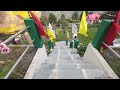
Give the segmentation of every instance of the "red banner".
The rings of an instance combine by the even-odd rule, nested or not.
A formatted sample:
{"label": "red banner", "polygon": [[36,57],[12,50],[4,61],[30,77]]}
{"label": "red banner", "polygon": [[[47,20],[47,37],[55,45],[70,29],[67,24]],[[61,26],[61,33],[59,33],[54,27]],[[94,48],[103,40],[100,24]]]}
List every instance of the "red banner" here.
{"label": "red banner", "polygon": [[33,18],[35,23],[37,27],[37,29],[38,31],[41,36],[48,39],[49,38],[47,34],[45,33],[44,28],[42,24],[38,18],[31,12],[29,10],[29,16],[32,20]]}
{"label": "red banner", "polygon": [[[103,42],[105,42],[108,46],[112,44],[113,41],[116,37],[120,29],[120,23],[119,25],[120,16],[120,11],[118,11],[117,10],[115,19],[112,23],[112,25],[108,31],[105,37]],[[104,49],[108,48],[106,46],[102,44],[103,49]]]}

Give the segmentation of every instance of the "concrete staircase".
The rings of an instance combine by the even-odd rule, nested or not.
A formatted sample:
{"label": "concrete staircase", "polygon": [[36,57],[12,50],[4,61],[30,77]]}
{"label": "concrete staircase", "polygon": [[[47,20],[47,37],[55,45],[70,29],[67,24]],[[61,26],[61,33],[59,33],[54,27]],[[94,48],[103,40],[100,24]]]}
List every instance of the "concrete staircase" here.
{"label": "concrete staircase", "polygon": [[40,65],[39,68],[36,69],[33,75],[32,79],[104,79],[108,78],[107,74],[101,69],[97,68],[95,65],[89,64],[85,62],[84,62],[83,58],[79,56],[75,50],[76,49],[72,49],[65,45],[65,42],[56,42],[56,45],[52,52],[48,57],[45,62]]}

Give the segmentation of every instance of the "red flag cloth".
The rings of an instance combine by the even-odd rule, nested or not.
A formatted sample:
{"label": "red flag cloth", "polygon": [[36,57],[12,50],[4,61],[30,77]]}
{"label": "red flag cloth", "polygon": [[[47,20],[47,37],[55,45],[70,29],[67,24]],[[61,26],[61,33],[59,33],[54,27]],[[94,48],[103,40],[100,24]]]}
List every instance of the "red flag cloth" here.
{"label": "red flag cloth", "polygon": [[[120,12],[117,12],[115,20],[112,22],[112,25],[108,31],[103,41],[104,42],[108,45],[108,46],[112,44],[113,40],[115,39],[117,35],[119,30],[120,30],[119,20],[120,16]],[[103,43],[102,45],[103,49],[106,49],[107,48]]]}
{"label": "red flag cloth", "polygon": [[37,29],[38,31],[41,36],[48,39],[49,38],[47,34],[45,33],[44,28],[42,24],[38,18],[30,11],[28,12],[29,14],[29,16],[32,20],[33,18],[35,23],[37,27]]}

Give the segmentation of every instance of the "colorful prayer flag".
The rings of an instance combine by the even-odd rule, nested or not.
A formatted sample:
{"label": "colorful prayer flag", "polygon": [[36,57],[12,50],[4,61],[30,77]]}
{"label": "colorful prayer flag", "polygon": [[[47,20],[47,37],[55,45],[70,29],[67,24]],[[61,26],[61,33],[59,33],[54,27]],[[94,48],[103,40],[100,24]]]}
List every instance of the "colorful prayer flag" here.
{"label": "colorful prayer flag", "polygon": [[82,16],[80,23],[80,25],[78,33],[82,34],[88,37],[87,33],[86,35],[87,31],[87,27],[86,16],[86,14],[84,10]]}

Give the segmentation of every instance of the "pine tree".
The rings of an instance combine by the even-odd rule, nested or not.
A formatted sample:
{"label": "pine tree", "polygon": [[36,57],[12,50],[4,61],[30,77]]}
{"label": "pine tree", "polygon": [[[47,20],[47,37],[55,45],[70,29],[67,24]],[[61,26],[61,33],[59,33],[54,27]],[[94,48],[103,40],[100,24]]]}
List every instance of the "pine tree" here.
{"label": "pine tree", "polygon": [[65,19],[65,15],[63,13],[61,16],[61,19]]}
{"label": "pine tree", "polygon": [[73,21],[74,20],[78,20],[78,12],[74,12],[72,16]]}
{"label": "pine tree", "polygon": [[49,14],[49,18],[48,18],[50,23],[51,23],[55,24],[57,21],[57,20],[56,16],[52,13]]}
{"label": "pine tree", "polygon": [[115,17],[116,11],[108,11],[106,12],[101,15],[101,19],[113,19],[114,21]]}

